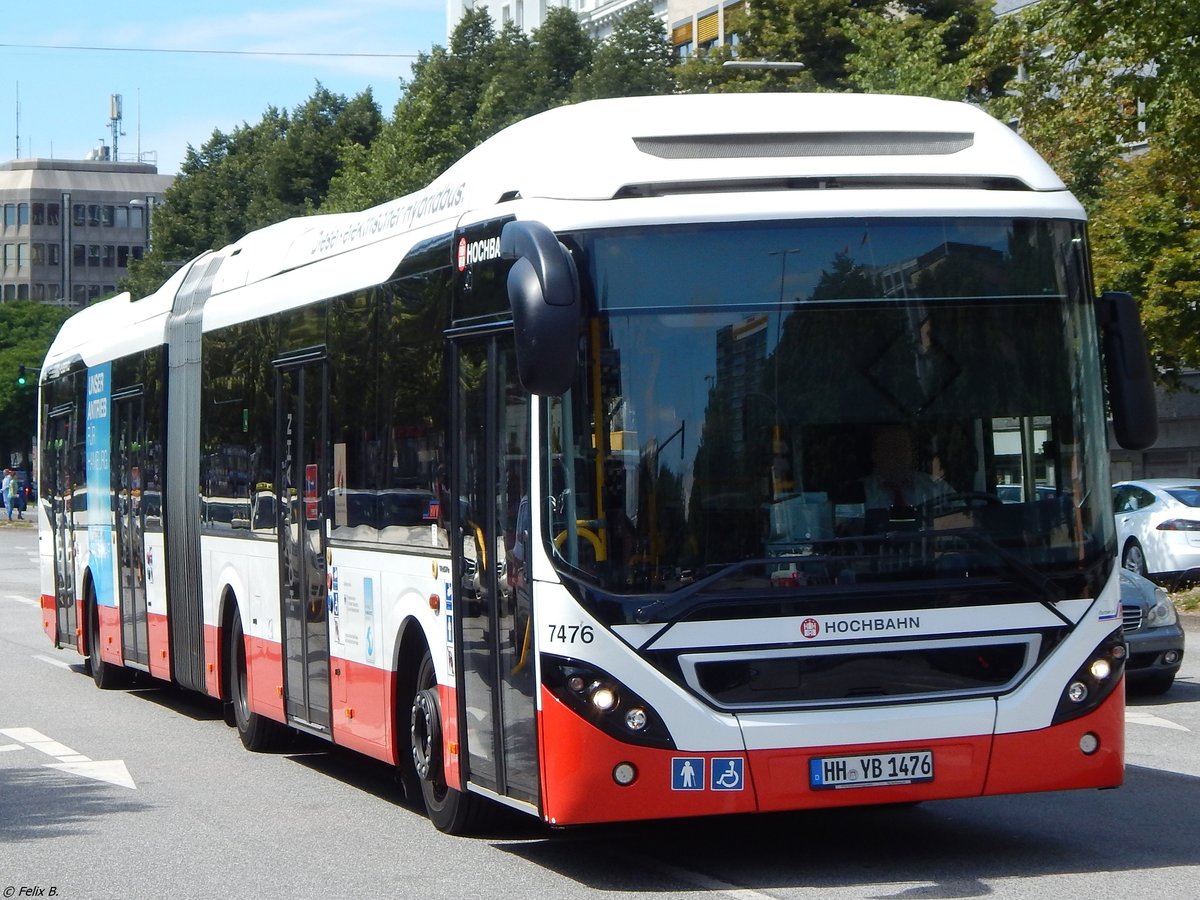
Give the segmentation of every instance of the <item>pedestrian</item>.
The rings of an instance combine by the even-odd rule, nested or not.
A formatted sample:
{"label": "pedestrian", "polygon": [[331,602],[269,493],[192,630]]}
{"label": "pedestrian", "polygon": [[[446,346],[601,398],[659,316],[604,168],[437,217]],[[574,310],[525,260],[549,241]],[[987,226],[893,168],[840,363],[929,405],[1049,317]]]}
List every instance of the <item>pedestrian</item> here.
{"label": "pedestrian", "polygon": [[14,508],[16,507],[18,512],[18,518],[23,518],[19,509],[17,495],[19,485],[14,470],[7,467],[4,471],[3,482],[0,486],[8,519],[12,520]]}

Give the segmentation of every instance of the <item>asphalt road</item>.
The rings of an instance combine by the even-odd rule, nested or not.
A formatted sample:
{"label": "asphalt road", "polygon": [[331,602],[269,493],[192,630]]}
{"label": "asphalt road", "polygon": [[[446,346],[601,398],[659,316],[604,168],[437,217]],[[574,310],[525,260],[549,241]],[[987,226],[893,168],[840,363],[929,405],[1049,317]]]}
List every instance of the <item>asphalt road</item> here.
{"label": "asphalt road", "polygon": [[0,897],[129,898],[618,897],[687,898],[909,898],[1175,898],[1192,895],[1200,881],[1196,827],[1200,821],[1200,627],[1189,619],[1189,640],[1195,649],[1174,689],[1161,699],[1130,698],[1126,784],[1122,789],[927,803],[920,806],[665,822],[552,831],[524,820],[480,839],[444,837],[404,801],[386,766],[302,739],[282,754],[249,755],[221,718],[219,705],[196,695],[151,684],[113,692],[97,691],[74,652],[53,650],[40,628],[35,562],[37,535],[32,529],[0,525]]}

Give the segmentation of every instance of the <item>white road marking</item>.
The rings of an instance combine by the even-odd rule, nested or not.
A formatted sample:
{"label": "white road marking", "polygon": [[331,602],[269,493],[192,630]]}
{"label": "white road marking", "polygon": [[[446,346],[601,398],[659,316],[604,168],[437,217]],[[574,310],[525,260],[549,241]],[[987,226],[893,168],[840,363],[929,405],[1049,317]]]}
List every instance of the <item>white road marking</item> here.
{"label": "white road marking", "polygon": [[1145,725],[1189,732],[1188,728],[1182,725],[1149,713],[1143,712],[1139,709],[1126,708],[1125,719],[1127,724]]}
{"label": "white road marking", "polygon": [[6,595],[6,599],[32,606],[37,605],[35,600],[19,595],[10,594]]}
{"label": "white road marking", "polygon": [[31,728],[0,729],[0,734],[20,744],[0,747],[0,750],[20,750],[24,746],[55,758],[59,762],[43,765],[46,767],[136,790],[136,785],[122,760],[95,761]]}
{"label": "white road marking", "polygon": [[7,745],[0,745],[0,752],[5,752],[18,751],[24,748],[19,744],[9,744]]}
{"label": "white road marking", "polygon": [[70,663],[43,655],[35,655],[34,658],[36,659],[64,669],[70,670],[72,666]]}

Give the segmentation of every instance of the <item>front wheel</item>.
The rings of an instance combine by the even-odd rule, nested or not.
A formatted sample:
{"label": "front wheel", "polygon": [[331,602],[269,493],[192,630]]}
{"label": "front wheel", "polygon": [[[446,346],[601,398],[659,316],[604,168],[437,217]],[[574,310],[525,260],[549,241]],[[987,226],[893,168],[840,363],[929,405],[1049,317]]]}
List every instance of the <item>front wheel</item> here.
{"label": "front wheel", "polygon": [[446,783],[443,753],[442,718],[434,664],[427,650],[418,669],[410,716],[410,746],[413,763],[428,816],[438,830],[450,834],[466,834],[475,831],[481,826],[486,815],[487,801],[480,797],[451,787]]}

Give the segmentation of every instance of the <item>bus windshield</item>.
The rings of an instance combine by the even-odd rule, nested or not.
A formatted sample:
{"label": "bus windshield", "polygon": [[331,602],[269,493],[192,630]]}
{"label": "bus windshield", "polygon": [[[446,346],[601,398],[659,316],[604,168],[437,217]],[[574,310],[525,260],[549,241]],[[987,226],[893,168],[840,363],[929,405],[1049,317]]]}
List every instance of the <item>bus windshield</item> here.
{"label": "bus windshield", "polygon": [[1105,464],[1107,449],[1103,399],[1080,221],[996,218],[884,218],[621,228],[565,236],[578,261],[590,315],[578,379],[568,394],[549,402],[545,432],[546,542],[563,576],[590,587],[586,594],[619,600],[649,593],[775,591],[794,597],[923,580],[993,585],[994,602],[1095,595],[1106,574],[1113,528]]}

